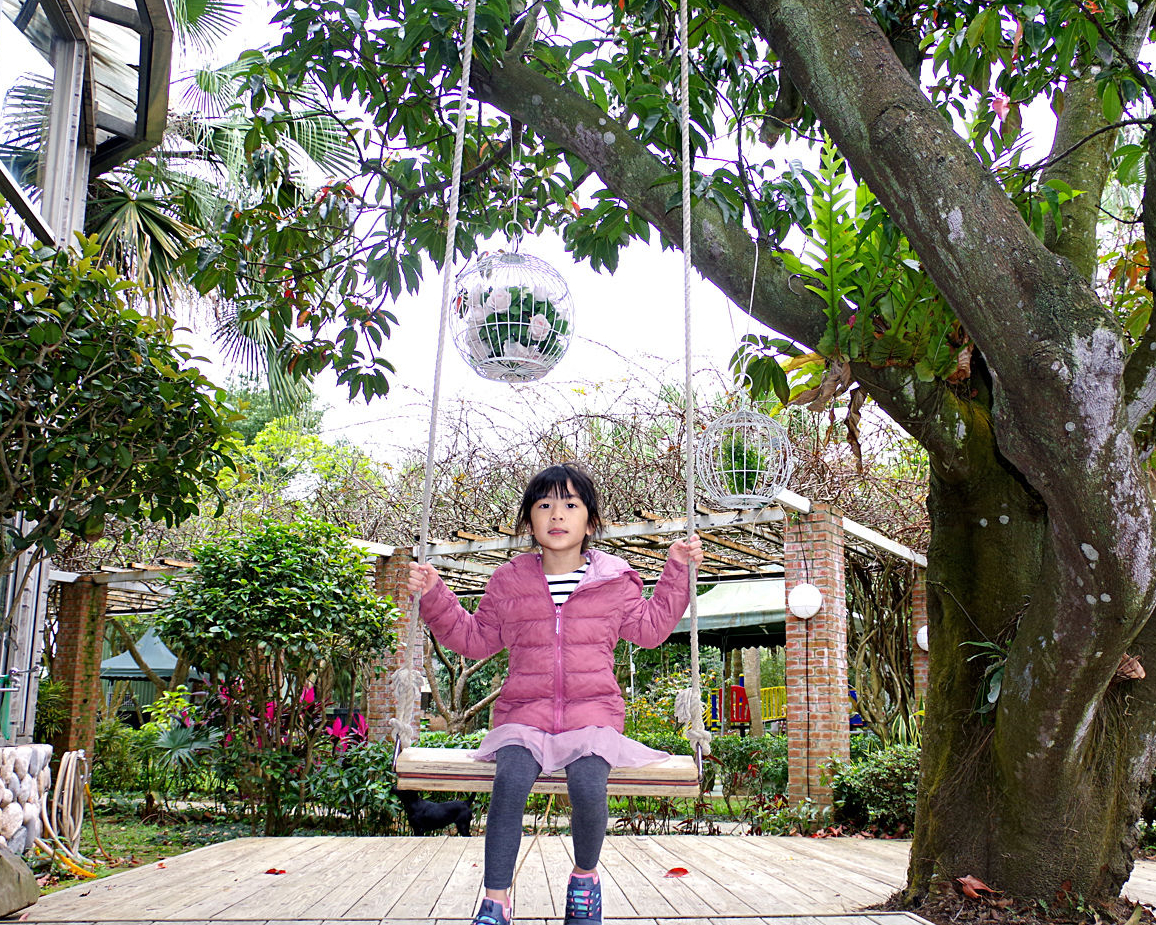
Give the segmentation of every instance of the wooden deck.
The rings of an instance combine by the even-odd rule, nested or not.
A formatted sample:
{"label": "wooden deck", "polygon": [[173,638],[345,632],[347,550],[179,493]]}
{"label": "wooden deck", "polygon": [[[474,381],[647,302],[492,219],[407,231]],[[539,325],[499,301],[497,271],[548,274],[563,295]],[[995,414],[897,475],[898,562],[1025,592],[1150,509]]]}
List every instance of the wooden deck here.
{"label": "wooden deck", "polygon": [[[14,918],[41,923],[118,924],[242,922],[272,925],[334,925],[355,923],[467,925],[481,897],[483,838],[440,837],[420,838],[245,838],[210,846],[157,863],[52,894]],[[846,915],[888,897],[905,882],[909,841],[718,836],[613,836],[606,839],[601,865],[606,921],[637,925],[920,925],[922,919],[899,913]],[[566,876],[571,866],[568,838],[544,835],[535,842],[525,837],[515,891],[515,912],[518,925],[538,925],[562,919]],[[1140,862],[1126,892],[1138,901],[1156,901],[1156,862]],[[665,873],[676,866],[687,869],[688,876],[666,879]]]}

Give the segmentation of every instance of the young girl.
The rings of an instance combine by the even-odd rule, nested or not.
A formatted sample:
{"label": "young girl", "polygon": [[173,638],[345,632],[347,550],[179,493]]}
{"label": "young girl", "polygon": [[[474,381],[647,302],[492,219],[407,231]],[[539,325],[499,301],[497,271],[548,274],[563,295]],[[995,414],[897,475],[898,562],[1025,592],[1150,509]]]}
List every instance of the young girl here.
{"label": "young girl", "polygon": [[613,652],[620,638],[648,648],[665,641],[689,603],[688,563],[702,561],[701,541],[695,536],[672,543],[665,568],[649,601],[641,598],[642,579],[623,559],[587,547],[601,526],[597,494],[590,477],[573,465],[551,465],[533,478],[524,493],[517,523],[518,532],[530,531],[540,552],[518,556],[495,571],[475,614],[463,609],[429,564],[410,565],[409,592],[421,595],[420,614],[441,644],[476,660],[509,649],[509,673],[493,709],[495,727],[485,738],[474,757],[497,762],[485,837],[484,897],[474,925],[509,925],[511,917],[509,894],[522,832],[522,818],[530,789],[541,772],[566,768],[575,864],[567,887],[566,925],[601,923],[601,896],[597,865],[608,821],[607,782],[611,767],[649,764],[668,756],[623,736],[625,705],[614,673]]}

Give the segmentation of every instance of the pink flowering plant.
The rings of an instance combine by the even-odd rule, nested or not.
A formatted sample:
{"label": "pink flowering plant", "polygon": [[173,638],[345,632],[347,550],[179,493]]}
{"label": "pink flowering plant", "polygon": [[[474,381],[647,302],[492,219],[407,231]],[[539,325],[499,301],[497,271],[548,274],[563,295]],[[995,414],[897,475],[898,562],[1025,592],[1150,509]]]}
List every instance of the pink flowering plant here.
{"label": "pink flowering plant", "polygon": [[195,550],[197,564],[187,580],[177,581],[157,624],[165,641],[184,650],[210,679],[211,693],[223,716],[222,747],[255,814],[263,813],[265,835],[288,834],[298,825],[311,799],[314,773],[333,736],[327,716],[338,674],[351,678],[354,691],[395,642],[393,603],[376,595],[367,583],[362,553],[348,543],[339,527],[302,518],[292,524],[266,523],[254,533],[220,538]]}

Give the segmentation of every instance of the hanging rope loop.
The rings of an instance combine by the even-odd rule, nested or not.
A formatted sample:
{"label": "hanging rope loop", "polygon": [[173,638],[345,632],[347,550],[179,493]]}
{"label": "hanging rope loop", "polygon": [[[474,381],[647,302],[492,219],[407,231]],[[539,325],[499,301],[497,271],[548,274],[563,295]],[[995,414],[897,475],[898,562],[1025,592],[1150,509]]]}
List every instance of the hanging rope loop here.
{"label": "hanging rope loop", "polygon": [[[442,369],[450,304],[459,207],[462,165],[467,117],[476,7],[476,0],[469,0],[466,13],[458,112],[452,165],[440,317],[427,449],[420,530],[416,554],[417,563],[426,563],[432,500],[432,490]],[[418,668],[423,663],[419,612],[421,594],[413,595],[409,610],[406,654],[409,664],[393,673],[392,683],[398,711],[389,724],[395,740],[405,748],[414,739],[414,704],[420,692],[422,676]]]}
{"label": "hanging rope loop", "polygon": [[[691,167],[689,113],[689,70],[688,7],[687,0],[680,0],[680,110],[682,189],[682,235],[684,294],[684,336],[686,459],[685,466],[686,486],[687,538],[695,533],[695,438],[692,346],[691,277],[692,265],[692,226]],[[710,754],[710,734],[704,727],[700,678],[697,598],[697,569],[692,560],[688,571],[691,656],[691,687],[679,693],[688,728],[686,736],[705,756]]]}

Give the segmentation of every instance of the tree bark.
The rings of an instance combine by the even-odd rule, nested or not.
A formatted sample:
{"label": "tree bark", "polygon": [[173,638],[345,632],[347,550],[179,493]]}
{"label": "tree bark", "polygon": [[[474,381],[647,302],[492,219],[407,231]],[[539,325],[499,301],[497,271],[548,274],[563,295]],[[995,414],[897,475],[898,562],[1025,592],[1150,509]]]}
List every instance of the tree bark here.
{"label": "tree bark", "polygon": [[763,736],[765,732],[762,716],[760,650],[758,647],[742,649],[743,672],[745,680],[745,687],[751,715],[750,732],[751,736]]}

